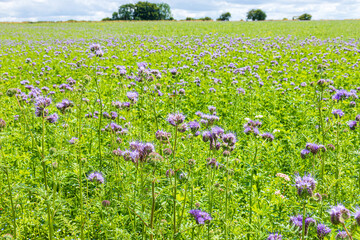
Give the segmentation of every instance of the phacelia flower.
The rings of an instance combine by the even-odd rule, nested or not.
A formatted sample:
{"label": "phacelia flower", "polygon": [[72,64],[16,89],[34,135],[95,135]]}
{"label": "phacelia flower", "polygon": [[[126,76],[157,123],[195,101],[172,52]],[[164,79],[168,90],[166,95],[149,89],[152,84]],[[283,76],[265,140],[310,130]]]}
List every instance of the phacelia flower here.
{"label": "phacelia flower", "polygon": [[340,118],[344,116],[344,112],[340,109],[336,109],[332,111],[332,113],[335,117],[336,118],[340,117],[338,118]]}
{"label": "phacelia flower", "polygon": [[351,120],[353,121],[349,121],[348,124],[348,125],[351,130],[355,130],[355,128],[357,125],[357,121]]}
{"label": "phacelia flower", "polygon": [[319,240],[323,240],[331,231],[331,229],[325,225],[323,224],[318,224],[317,229],[317,235],[319,239]]}
{"label": "phacelia flower", "polygon": [[268,236],[267,240],[282,240],[282,235],[281,235],[277,233],[272,233]]}
{"label": "phacelia flower", "polygon": [[306,174],[302,177],[301,177],[298,175],[296,176],[295,181],[295,185],[297,189],[297,192],[300,197],[312,197],[316,186],[316,181],[311,176],[311,174],[306,175]]}
{"label": "phacelia flower", "polygon": [[130,101],[134,103],[136,103],[138,99],[138,93],[136,92],[127,92],[127,96]]}
{"label": "phacelia flower", "polygon": [[47,116],[46,119],[49,123],[53,123],[57,122],[58,118],[58,116],[55,112],[54,114]]}
{"label": "phacelia flower", "polygon": [[169,114],[167,121],[172,125],[175,126],[177,126],[183,123],[185,119],[185,116],[183,114],[179,113],[174,113],[176,114]]}
{"label": "phacelia flower", "polygon": [[274,140],[274,137],[271,133],[267,132],[265,133],[264,133],[260,136],[264,139],[270,141],[270,142]]}
{"label": "phacelia flower", "polygon": [[212,217],[207,213],[198,209],[192,209],[194,210],[190,210],[189,212],[194,218],[197,224],[202,224],[209,223],[212,219]]}
{"label": "phacelia flower", "polygon": [[341,204],[338,205],[333,207],[330,211],[330,215],[332,224],[336,225],[344,223],[345,220],[349,219],[351,215],[350,216],[350,211],[347,209]]}
{"label": "phacelia flower", "polygon": [[[301,215],[296,216],[290,217],[290,223],[295,226],[299,228],[298,229],[301,233],[303,225],[303,216]],[[309,217],[305,218],[305,234],[307,235],[310,224],[314,224],[317,222],[312,218]]]}
{"label": "phacelia flower", "polygon": [[192,121],[188,123],[188,126],[192,133],[196,133],[200,128],[200,124],[196,121]]}
{"label": "phacelia flower", "polygon": [[354,212],[354,217],[356,222],[360,227],[360,208],[357,208],[355,214]]}
{"label": "phacelia flower", "polygon": [[97,171],[90,173],[88,176],[88,180],[93,182],[97,182],[103,184],[105,180],[101,172],[98,172]]}
{"label": "phacelia flower", "polygon": [[336,239],[349,239],[348,235],[347,235],[346,231],[339,231],[335,238]]}

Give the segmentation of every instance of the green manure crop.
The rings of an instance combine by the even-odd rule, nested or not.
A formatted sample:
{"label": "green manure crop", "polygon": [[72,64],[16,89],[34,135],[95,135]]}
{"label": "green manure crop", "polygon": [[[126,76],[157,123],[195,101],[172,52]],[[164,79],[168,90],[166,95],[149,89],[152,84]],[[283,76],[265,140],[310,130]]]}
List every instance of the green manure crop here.
{"label": "green manure crop", "polygon": [[101,22],[22,24],[1,24],[0,37],[0,237],[7,239],[314,239],[360,239],[359,189],[360,185],[359,112],[360,70],[359,21],[343,21],[204,22]]}

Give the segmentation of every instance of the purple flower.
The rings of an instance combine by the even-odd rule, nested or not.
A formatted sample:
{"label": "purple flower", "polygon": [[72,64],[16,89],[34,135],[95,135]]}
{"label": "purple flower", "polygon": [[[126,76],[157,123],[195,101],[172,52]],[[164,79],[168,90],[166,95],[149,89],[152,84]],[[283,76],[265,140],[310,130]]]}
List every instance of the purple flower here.
{"label": "purple flower", "polygon": [[349,239],[348,235],[347,235],[346,231],[339,231],[335,238],[338,239]]}
{"label": "purple flower", "polygon": [[323,240],[325,236],[327,236],[331,231],[331,229],[325,225],[323,224],[318,224],[317,229],[317,235],[319,239],[319,240]]}
{"label": "purple flower", "polygon": [[301,177],[298,175],[296,175],[295,181],[295,185],[297,189],[297,192],[300,197],[311,197],[313,196],[313,192],[315,189],[316,185],[316,181],[311,176],[311,174],[306,175],[306,174],[302,177]]}
{"label": "purple flower", "polygon": [[353,121],[349,121],[348,124],[348,125],[351,130],[355,130],[355,128],[357,125],[357,121],[351,120]]}
{"label": "purple flower", "polygon": [[200,128],[200,124],[196,121],[192,121],[188,123],[188,127],[190,128],[191,132],[196,133]]}
{"label": "purple flower", "polygon": [[184,122],[185,118],[186,117],[182,114],[180,113],[176,113],[174,114],[169,114],[167,121],[172,125],[175,126],[177,126]]}
{"label": "purple flower", "polygon": [[193,215],[194,218],[197,224],[204,224],[210,222],[212,219],[212,217],[207,213],[198,209],[194,209],[189,211],[190,214]]}
{"label": "purple flower", "polygon": [[330,215],[332,224],[336,225],[344,223],[344,221],[350,218],[350,211],[347,209],[341,204],[338,205],[333,207],[330,211]]}
{"label": "purple flower", "polygon": [[[297,227],[300,232],[302,231],[303,223],[303,216],[301,215],[296,216],[290,217],[290,223],[295,226]],[[315,224],[316,222],[313,218],[307,217],[309,218],[305,218],[305,233],[307,236],[308,229],[311,223]]]}
{"label": "purple flower", "polygon": [[205,131],[202,133],[202,137],[204,142],[208,142],[211,138],[211,132],[209,131]]}
{"label": "purple flower", "polygon": [[339,90],[338,89],[334,95],[333,95],[332,99],[338,101],[345,99],[347,99],[350,95],[350,93],[343,89]]}
{"label": "purple flower", "polygon": [[301,158],[305,159],[310,152],[308,149],[305,149],[301,150]]}
{"label": "purple flower", "polygon": [[230,146],[234,146],[237,140],[236,141],[236,136],[232,133],[228,133],[224,135],[223,134],[222,140]]}
{"label": "purple flower", "polygon": [[208,109],[210,112],[211,113],[215,112],[216,111],[216,107],[212,106],[209,106]]}
{"label": "purple flower", "polygon": [[261,122],[257,121],[249,120],[244,126],[244,133],[247,134],[254,133],[254,135],[258,135],[259,133],[258,126],[259,128],[262,124]]}
{"label": "purple flower", "polygon": [[90,173],[88,176],[88,180],[93,182],[97,182],[103,184],[105,180],[101,172],[98,172],[97,171]]}
{"label": "purple flower", "polygon": [[268,236],[267,240],[282,240],[282,235],[281,235],[277,233],[272,233]]}
{"label": "purple flower", "polygon": [[212,126],[211,133],[211,139],[216,140],[216,139],[221,137],[224,132],[224,131],[221,127],[215,126],[213,128]]}
{"label": "purple flower", "polygon": [[47,116],[46,119],[49,123],[53,123],[57,122],[58,118],[58,116],[55,112],[54,114]]}
{"label": "purple flower", "polygon": [[62,114],[63,112],[63,115],[68,108],[73,106],[73,103],[70,101],[66,99],[63,99],[65,100],[61,100],[63,101],[57,104],[56,103],[56,107],[61,111]]}
{"label": "purple flower", "polygon": [[274,140],[274,137],[271,133],[267,132],[265,133],[264,133],[260,136],[264,139],[270,141],[270,142]]}
{"label": "purple flower", "polygon": [[356,222],[360,227],[360,208],[357,208],[355,214],[354,212],[354,217]]}
{"label": "purple flower", "polygon": [[127,95],[128,99],[134,103],[136,103],[138,99],[138,93],[136,92],[127,92]]}
{"label": "purple flower", "polygon": [[344,116],[344,112],[340,109],[336,109],[332,111],[332,113],[335,117],[335,118],[339,117],[340,118]]}
{"label": "purple flower", "polygon": [[74,137],[72,137],[69,141],[70,144],[74,144],[78,142],[78,138]]}

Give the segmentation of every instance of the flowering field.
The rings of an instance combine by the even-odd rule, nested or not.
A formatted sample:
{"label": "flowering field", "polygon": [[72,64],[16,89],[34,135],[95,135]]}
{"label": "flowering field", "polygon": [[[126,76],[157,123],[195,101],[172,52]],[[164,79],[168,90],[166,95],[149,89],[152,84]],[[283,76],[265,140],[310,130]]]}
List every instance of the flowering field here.
{"label": "flowering field", "polygon": [[1,24],[0,37],[0,236],[7,239],[307,239],[360,239],[360,165],[359,136],[360,116],[358,95],[360,90],[359,21],[320,21],[315,22],[211,23],[198,22],[122,23],[87,23]]}

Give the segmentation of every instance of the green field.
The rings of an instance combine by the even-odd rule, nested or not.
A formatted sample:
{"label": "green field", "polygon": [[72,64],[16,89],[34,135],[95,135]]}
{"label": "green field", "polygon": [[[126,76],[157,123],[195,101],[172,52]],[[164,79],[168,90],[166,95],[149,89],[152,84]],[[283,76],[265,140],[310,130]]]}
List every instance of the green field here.
{"label": "green field", "polygon": [[[359,135],[360,117],[358,93],[360,89],[360,20],[337,21],[195,22],[100,22],[54,23],[0,23],[0,197],[0,237],[18,239],[277,239],[299,239],[334,239],[343,235],[360,240],[360,191],[360,139]],[[328,234],[321,223],[332,229]],[[198,216],[193,209],[204,211]]]}

